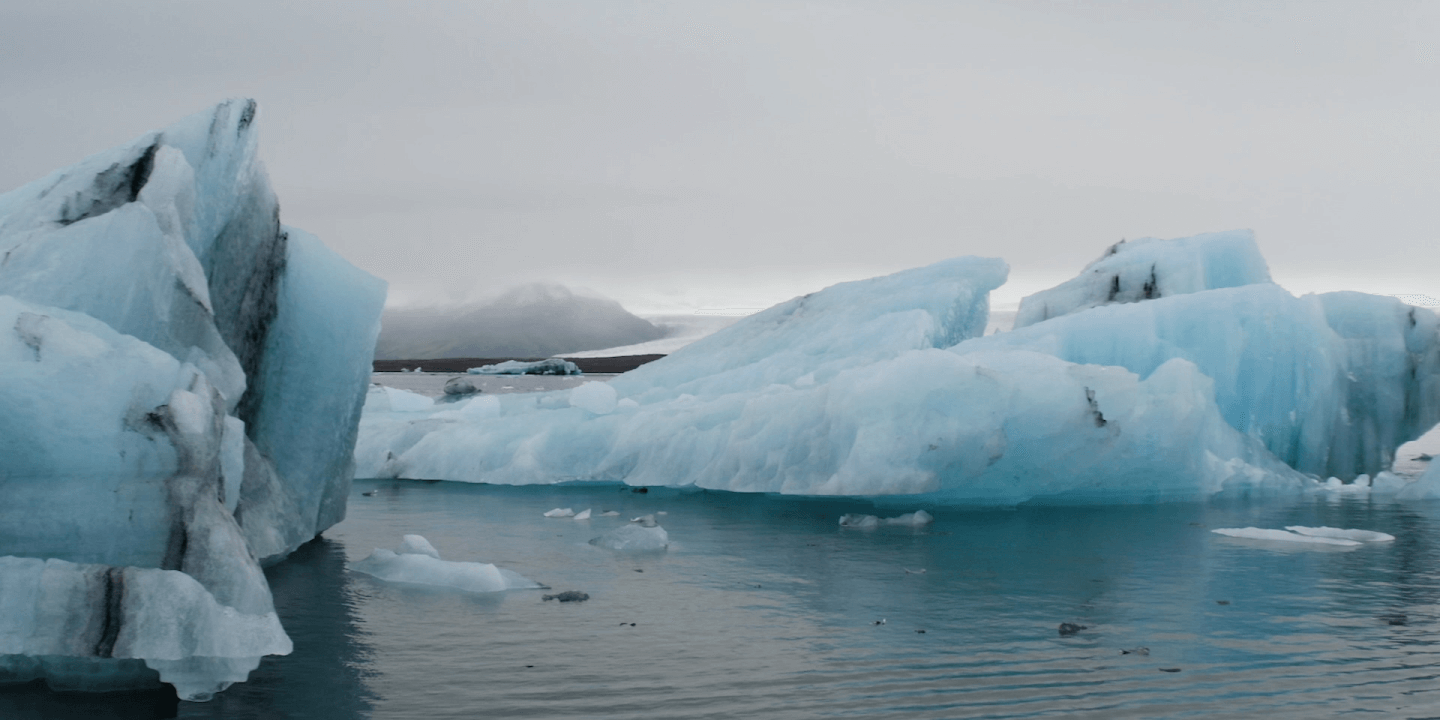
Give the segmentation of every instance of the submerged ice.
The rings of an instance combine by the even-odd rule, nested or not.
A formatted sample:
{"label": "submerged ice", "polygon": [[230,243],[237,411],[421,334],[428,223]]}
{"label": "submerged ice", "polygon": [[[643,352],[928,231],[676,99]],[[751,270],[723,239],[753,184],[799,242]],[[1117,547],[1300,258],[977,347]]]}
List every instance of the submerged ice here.
{"label": "submerged ice", "polygon": [[263,655],[290,652],[259,563],[278,560],[342,518],[352,473],[353,444],[385,286],[346,263],[309,234],[280,225],[276,200],[256,156],[255,103],[232,101],[0,196],[0,475],[7,491],[0,516],[0,682],[44,679],[53,686],[103,690],[171,683],[184,699],[200,700],[245,677]]}

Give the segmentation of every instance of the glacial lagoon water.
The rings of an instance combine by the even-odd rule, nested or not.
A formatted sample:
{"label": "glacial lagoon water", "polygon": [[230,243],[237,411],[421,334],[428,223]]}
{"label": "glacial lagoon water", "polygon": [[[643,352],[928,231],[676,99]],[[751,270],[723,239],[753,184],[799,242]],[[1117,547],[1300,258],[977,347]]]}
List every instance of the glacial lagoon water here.
{"label": "glacial lagoon water", "polygon": [[[163,693],[68,697],[33,688],[0,689],[0,718],[888,718],[1315,718],[1357,714],[1386,718],[1440,718],[1440,502],[1396,503],[1352,496],[1315,496],[1283,501],[937,511],[929,527],[853,530],[837,524],[847,512],[893,516],[916,508],[857,500],[809,499],[591,484],[517,487],[359,479],[353,490],[347,519],[267,573],[295,654],[265,659],[251,679],[204,704],[178,703]],[[345,569],[377,547],[394,548],[406,533],[424,534],[446,559],[493,562],[550,587],[482,595],[388,583]],[[1214,527],[1357,527],[1394,534],[1396,541],[1347,549],[1246,541],[1213,534]],[[671,548],[658,554],[618,554],[589,545],[590,538],[650,512],[669,531]],[[556,506],[621,514],[582,521],[542,517]],[[1440,440],[1434,433],[1400,452],[1406,468],[1419,469],[1414,455]],[[587,592],[585,603],[544,602],[543,595],[565,590]],[[1061,622],[1085,627],[1063,636]]]}
{"label": "glacial lagoon water", "polygon": [[[842,513],[897,513],[868,503],[654,489],[642,494],[614,486],[510,487],[386,480],[357,481],[348,519],[268,572],[283,619],[298,648],[291,657],[267,658],[253,677],[206,704],[181,704],[179,718],[782,718],[849,717],[963,718],[1090,717],[1316,718],[1358,713],[1390,718],[1440,716],[1440,505],[1319,497],[1284,503],[1217,503],[1121,507],[937,511],[930,527],[853,531],[837,525]],[[482,595],[386,583],[344,569],[376,547],[394,547],[405,533],[423,533],[447,559],[495,562],[553,588]],[[0,717],[169,717],[174,710],[149,697],[76,698],[9,691],[0,697]],[[1210,528],[1297,524],[1374,529],[1394,534],[1396,542],[1348,549],[1270,544],[1216,536]],[[637,515],[657,512],[673,543],[663,554],[620,555],[588,545],[588,539]],[[542,517],[552,507],[619,511],[621,516],[580,521]],[[574,589],[591,595],[581,604],[541,600],[545,593]],[[1061,622],[1087,626],[1069,637],[1057,631]]]}

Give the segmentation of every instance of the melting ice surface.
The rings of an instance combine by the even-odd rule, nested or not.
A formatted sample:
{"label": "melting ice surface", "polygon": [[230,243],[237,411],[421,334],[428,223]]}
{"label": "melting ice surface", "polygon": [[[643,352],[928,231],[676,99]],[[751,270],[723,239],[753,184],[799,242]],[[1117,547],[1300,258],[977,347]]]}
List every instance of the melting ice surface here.
{"label": "melting ice surface", "polygon": [[1440,322],[1434,313],[1381,297],[1346,292],[1296,298],[1272,283],[1251,233],[1242,231],[1118,245],[1068,283],[1025,300],[1019,330],[983,337],[989,292],[1004,281],[1007,269],[1001,261],[973,257],[833,287],[778,305],[612,381],[544,395],[477,398],[456,409],[395,411],[367,405],[356,450],[357,476],[526,484],[589,480],[806,495],[901,496],[936,504],[1140,502],[1314,489],[1316,478],[1366,479],[1365,492],[1417,495],[1415,487],[1367,483],[1390,466],[1397,448],[1440,420]]}
{"label": "melting ice surface", "polygon": [[280,224],[276,199],[257,158],[254,101],[231,101],[0,196],[0,471],[5,497],[0,506],[0,683],[45,680],[52,688],[101,691],[172,684],[183,699],[202,700],[247,677],[265,655],[291,653],[293,645],[279,624],[260,563],[274,563],[343,518],[352,474],[353,443],[385,284],[355,269],[308,234]]}

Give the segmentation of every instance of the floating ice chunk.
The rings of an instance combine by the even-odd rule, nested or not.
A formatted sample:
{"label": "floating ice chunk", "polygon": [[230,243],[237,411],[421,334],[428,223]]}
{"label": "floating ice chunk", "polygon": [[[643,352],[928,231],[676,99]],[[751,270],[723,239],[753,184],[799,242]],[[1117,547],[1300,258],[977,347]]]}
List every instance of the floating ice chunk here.
{"label": "floating ice chunk", "polygon": [[1014,323],[1015,329],[1101,305],[1135,302],[1214,289],[1272,282],[1251,230],[1237,230],[1166,240],[1147,238],[1121,242],[1110,247],[1101,258],[1087,265],[1078,276],[1060,285],[1022,299]]}
{"label": "floating ice chunk", "polygon": [[1343,539],[1361,542],[1390,542],[1396,540],[1393,535],[1381,532],[1357,529],[1343,529],[1327,527],[1286,526],[1286,530],[1297,534],[1314,537]]}
{"label": "floating ice chunk", "polygon": [[891,518],[881,518],[872,515],[854,514],[843,515],[840,519],[839,523],[841,527],[864,529],[872,529],[882,526],[898,526],[919,527],[930,524],[933,520],[933,516],[924,510],[920,510]]}
{"label": "floating ice chunk", "polygon": [[845,527],[859,529],[872,529],[880,526],[880,518],[874,515],[854,514],[841,515],[839,522],[840,527]]}
{"label": "floating ice chunk", "polygon": [[619,516],[620,513],[616,511],[604,511],[597,516],[602,517],[614,517]]}
{"label": "floating ice chunk", "polygon": [[630,520],[631,523],[635,523],[643,527],[656,527],[657,523],[654,514],[646,514],[646,515],[635,517]]}
{"label": "floating ice chunk", "polygon": [[571,518],[575,516],[575,512],[570,508],[555,508],[544,513],[544,517],[551,518]]}
{"label": "floating ice chunk", "polygon": [[1264,529],[1252,527],[1244,528],[1226,528],[1212,529],[1213,533],[1237,538],[1323,545],[1345,546],[1349,547],[1358,546],[1363,542],[1351,539],[1307,535],[1275,529]]}
{"label": "floating ice chunk", "polygon": [[493,564],[444,560],[423,554],[398,554],[389,550],[377,548],[369,557],[350,565],[350,569],[390,582],[446,587],[469,592],[494,592],[511,589],[540,588],[540,585],[512,571],[498,568]]}
{"label": "floating ice chunk", "polygon": [[591,509],[587,509],[574,515],[574,520],[586,520],[590,519],[591,515]]}
{"label": "floating ice chunk", "polygon": [[440,560],[440,555],[438,552],[425,537],[415,534],[408,534],[403,536],[401,545],[396,548],[395,552],[402,555],[407,554],[417,554],[426,555]]}
{"label": "floating ice chunk", "polygon": [[570,405],[584,409],[597,415],[603,415],[614,411],[617,406],[617,395],[615,389],[605,382],[587,382],[575,388],[570,391],[569,400]]}
{"label": "floating ice chunk", "polygon": [[468,374],[483,375],[579,375],[584,374],[575,363],[559,358],[549,358],[541,361],[509,361],[467,369]]}
{"label": "floating ice chunk", "polygon": [[622,526],[590,540],[590,544],[617,551],[647,551],[662,550],[668,548],[668,535],[664,528],[653,523],[653,517],[650,524],[633,523]]}

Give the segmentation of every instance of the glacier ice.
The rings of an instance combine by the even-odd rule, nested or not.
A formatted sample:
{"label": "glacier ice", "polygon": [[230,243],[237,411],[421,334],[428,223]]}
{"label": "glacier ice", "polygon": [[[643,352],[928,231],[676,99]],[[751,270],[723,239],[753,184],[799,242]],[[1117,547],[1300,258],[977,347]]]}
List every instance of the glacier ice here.
{"label": "glacier ice", "polygon": [[544,360],[532,361],[524,361],[510,360],[495,364],[481,366],[468,369],[466,373],[480,375],[579,375],[584,374],[575,363],[559,358],[549,358]]}
{"label": "glacier ice", "polygon": [[1267,492],[1299,488],[1306,478],[1274,457],[1260,442],[1228,425],[1215,403],[1215,384],[1190,360],[1175,357],[1142,376],[1123,367],[1078,364],[1041,351],[1003,347],[961,354],[947,349],[982,333],[990,290],[1002,284],[1007,269],[998,259],[962,258],[881,278],[838,285],[753,315],[673,354],[609,381],[619,400],[604,415],[573,405],[568,392],[490,397],[484,414],[366,412],[357,446],[357,472],[363,476],[522,484],[585,480],[621,481],[634,485],[687,485],[724,490],[819,495],[914,495],[919,500],[942,503],[1012,504],[1037,499],[1061,502],[1140,501],[1206,496],[1220,491]]}
{"label": "glacier ice", "polygon": [[1078,276],[1055,287],[1026,297],[1020,302],[1013,328],[1021,328],[1049,319],[1112,303],[1128,303],[1207,290],[1271,282],[1268,268],[1250,231],[1240,230],[1167,240],[1148,238],[1121,242],[1110,247],[1101,258],[1086,266]]}
{"label": "glacier ice", "polygon": [[0,196],[0,475],[7,491],[0,518],[0,681],[46,680],[52,687],[103,690],[169,682],[184,699],[201,700],[246,677],[263,655],[290,652],[259,563],[277,560],[342,518],[353,469],[353,446],[384,290],[383,282],[355,270],[311,236],[280,224],[277,202],[257,158],[254,102],[236,99]]}
{"label": "glacier ice", "polygon": [[496,592],[504,590],[538,588],[542,586],[514,572],[486,563],[443,560],[431,544],[422,535],[404,535],[402,545],[393,550],[376,548],[370,556],[350,564],[350,569],[390,582],[446,587],[469,592]]}

